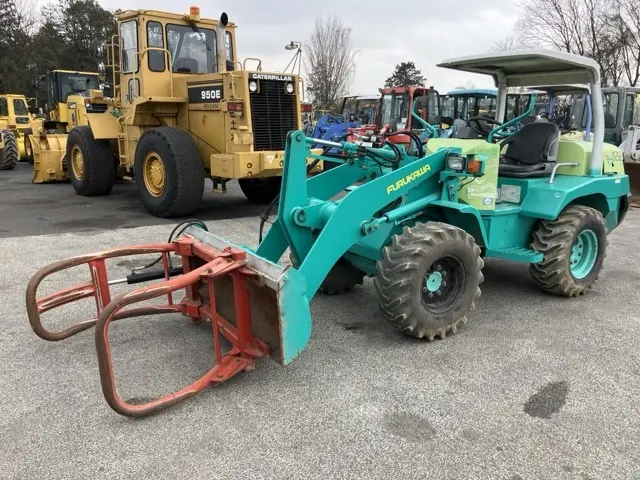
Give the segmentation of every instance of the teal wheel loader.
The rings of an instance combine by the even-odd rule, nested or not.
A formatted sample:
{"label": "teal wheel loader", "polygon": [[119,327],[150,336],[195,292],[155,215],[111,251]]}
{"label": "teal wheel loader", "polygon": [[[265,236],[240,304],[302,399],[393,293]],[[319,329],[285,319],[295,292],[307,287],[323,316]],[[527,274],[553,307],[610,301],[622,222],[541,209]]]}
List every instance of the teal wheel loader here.
{"label": "teal wheel loader", "polygon": [[[594,60],[570,54],[537,50],[467,57],[445,61],[439,67],[492,75],[498,90],[495,118],[472,116],[453,138],[430,138],[420,156],[409,155],[403,146],[387,142],[378,148],[307,138],[301,130],[287,133],[282,186],[277,203],[277,216],[256,249],[233,243],[210,231],[200,221],[185,225],[165,243],[121,248],[64,260],[44,267],[32,277],[25,294],[29,321],[37,336],[55,342],[93,327],[103,393],[108,404],[118,413],[137,417],[154,413],[254,367],[258,358],[269,356],[286,366],[306,348],[313,330],[309,303],[318,291],[343,292],[371,276],[383,318],[407,335],[432,340],[456,331],[469,317],[481,292],[483,258],[496,258],[529,264],[532,281],[547,293],[573,298],[588,292],[603,268],[609,233],[622,222],[629,207],[630,189],[619,148],[603,145],[604,121],[601,101],[593,103],[593,139],[561,136],[557,125],[544,117],[523,125],[521,115],[503,123],[508,88],[560,84],[588,84],[594,97],[600,98],[600,73]],[[122,398],[116,389],[109,340],[110,325],[118,319],[165,313],[180,313],[194,322],[211,321],[215,363],[201,378],[185,388],[143,404]],[[81,298],[96,298],[96,316],[65,330],[53,332],[42,325],[41,314]],[[44,296],[38,296],[39,284],[53,273],[86,264],[91,274],[86,283]],[[109,279],[106,263],[117,256],[159,254],[152,264],[163,268],[139,270],[122,279]],[[315,157],[309,147],[317,142],[345,153],[339,166],[310,178],[306,159]],[[116,297],[111,295],[110,286],[120,283],[132,284],[160,280]],[[280,262],[289,250],[292,266]],[[166,297],[165,303],[138,303]],[[180,301],[173,294],[183,291]]]}

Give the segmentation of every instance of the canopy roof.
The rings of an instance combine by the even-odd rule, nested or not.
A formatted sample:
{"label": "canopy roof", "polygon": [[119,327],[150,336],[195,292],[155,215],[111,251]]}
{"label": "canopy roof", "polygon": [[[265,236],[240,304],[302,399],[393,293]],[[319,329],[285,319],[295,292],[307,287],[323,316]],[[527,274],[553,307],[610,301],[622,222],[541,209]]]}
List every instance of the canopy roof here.
{"label": "canopy roof", "polygon": [[559,85],[540,85],[529,88],[532,90],[537,90],[545,92],[552,92],[556,95],[574,95],[578,96],[586,93],[590,93],[590,88],[588,85],[574,84],[563,84]]}
{"label": "canopy roof", "polygon": [[543,85],[582,84],[589,84],[593,82],[600,82],[600,71],[597,63],[592,59],[573,54],[540,49],[533,50],[522,50],[460,57],[446,60],[437,65],[439,67],[475,73],[492,75],[497,87],[499,75],[504,75],[507,87]]}

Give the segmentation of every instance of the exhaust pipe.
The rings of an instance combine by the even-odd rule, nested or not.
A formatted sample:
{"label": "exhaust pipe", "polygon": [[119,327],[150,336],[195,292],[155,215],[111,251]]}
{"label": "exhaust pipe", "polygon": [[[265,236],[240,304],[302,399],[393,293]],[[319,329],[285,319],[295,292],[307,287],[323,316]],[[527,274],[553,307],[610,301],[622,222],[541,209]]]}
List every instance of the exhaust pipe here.
{"label": "exhaust pipe", "polygon": [[216,28],[217,64],[219,73],[227,71],[226,64],[227,60],[226,55],[226,27],[228,23],[228,18],[227,13],[223,12],[220,18],[220,20]]}

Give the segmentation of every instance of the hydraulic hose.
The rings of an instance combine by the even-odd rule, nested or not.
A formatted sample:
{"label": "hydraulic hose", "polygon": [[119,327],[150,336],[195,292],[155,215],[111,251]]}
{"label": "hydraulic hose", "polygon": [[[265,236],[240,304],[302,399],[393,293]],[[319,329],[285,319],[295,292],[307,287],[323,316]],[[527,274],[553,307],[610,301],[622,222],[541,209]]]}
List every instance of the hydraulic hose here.
{"label": "hydraulic hose", "polygon": [[416,144],[419,158],[424,156],[424,149],[421,141],[418,135],[413,132],[409,131],[400,131],[398,132],[394,132],[390,135],[406,135],[410,137]]}

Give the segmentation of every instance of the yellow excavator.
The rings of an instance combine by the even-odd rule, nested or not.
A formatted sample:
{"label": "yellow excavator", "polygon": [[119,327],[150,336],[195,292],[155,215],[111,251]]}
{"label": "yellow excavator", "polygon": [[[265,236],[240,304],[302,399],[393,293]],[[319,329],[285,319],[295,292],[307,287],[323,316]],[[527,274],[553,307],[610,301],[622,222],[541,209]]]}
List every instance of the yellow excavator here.
{"label": "yellow excavator", "polygon": [[49,72],[40,79],[45,82],[46,94],[46,120],[40,121],[34,120],[29,137],[30,145],[33,152],[33,162],[34,166],[33,183],[40,183],[69,180],[67,170],[65,166],[66,146],[68,134],[75,127],[88,125],[87,113],[104,113],[107,109],[110,100],[104,96],[104,92],[100,87],[100,74],[93,72],[82,72],[62,70],[54,70]]}

